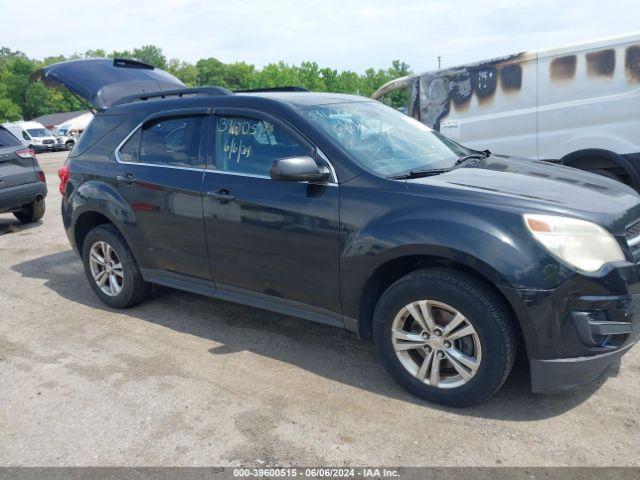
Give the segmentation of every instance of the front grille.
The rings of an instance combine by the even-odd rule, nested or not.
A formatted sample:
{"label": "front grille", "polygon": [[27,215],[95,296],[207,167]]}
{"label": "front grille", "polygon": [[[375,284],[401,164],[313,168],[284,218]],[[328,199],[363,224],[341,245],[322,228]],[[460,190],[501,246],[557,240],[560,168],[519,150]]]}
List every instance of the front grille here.
{"label": "front grille", "polygon": [[638,220],[627,228],[625,234],[626,238],[628,242],[633,240],[640,236],[640,220]]}
{"label": "front grille", "polygon": [[56,142],[53,140],[43,140],[43,144],[52,144]]}
{"label": "front grille", "polygon": [[639,220],[627,227],[625,233],[625,237],[628,245],[637,263],[640,261],[640,220]]}

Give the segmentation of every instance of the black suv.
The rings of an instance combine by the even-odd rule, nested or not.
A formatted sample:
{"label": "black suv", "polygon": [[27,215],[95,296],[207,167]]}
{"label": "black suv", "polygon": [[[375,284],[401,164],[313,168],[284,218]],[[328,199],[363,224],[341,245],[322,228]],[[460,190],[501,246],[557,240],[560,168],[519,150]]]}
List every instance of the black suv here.
{"label": "black suv", "polygon": [[62,217],[70,241],[81,255],[89,283],[103,303],[116,308],[131,307],[145,298],[151,284],[160,284],[350,329],[362,338],[373,337],[379,356],[393,377],[407,390],[430,401],[459,406],[483,401],[497,391],[508,376],[519,348],[529,358],[533,391],[548,392],[579,386],[598,378],[637,341],[640,330],[636,305],[640,288],[640,196],[619,182],[575,169],[470,150],[377,101],[349,95],[311,93],[290,88],[235,93],[221,88],[186,89],[177,79],[150,66],[129,60],[94,59],[68,62],[46,67],[34,75],[50,86],[63,85],[93,104],[99,111],[61,169]]}
{"label": "black suv", "polygon": [[12,212],[17,219],[24,223],[36,222],[42,218],[45,212],[45,200],[47,193],[46,179],[33,150],[25,147],[19,140],[4,127],[0,126],[0,213]]}

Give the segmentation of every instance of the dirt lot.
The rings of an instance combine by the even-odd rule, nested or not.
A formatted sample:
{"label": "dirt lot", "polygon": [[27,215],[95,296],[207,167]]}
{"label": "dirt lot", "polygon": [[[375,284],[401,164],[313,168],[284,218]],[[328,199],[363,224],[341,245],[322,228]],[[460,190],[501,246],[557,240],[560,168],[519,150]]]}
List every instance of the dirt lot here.
{"label": "dirt lot", "polygon": [[624,359],[619,375],[580,393],[551,397],[532,395],[528,390],[528,371],[520,364],[500,393],[486,405],[464,410],[446,409],[414,399],[391,381],[375,358],[371,343],[360,343],[348,332],[272,313],[176,291],[164,291],[142,305],[127,311],[105,309],[89,288],[78,259],[70,249],[60,221],[56,171],[66,154],[39,155],[49,181],[48,211],[42,223],[26,227],[17,224],[12,215],[0,215],[0,465],[284,465],[467,465],[471,466],[640,465],[640,347],[635,347]]}

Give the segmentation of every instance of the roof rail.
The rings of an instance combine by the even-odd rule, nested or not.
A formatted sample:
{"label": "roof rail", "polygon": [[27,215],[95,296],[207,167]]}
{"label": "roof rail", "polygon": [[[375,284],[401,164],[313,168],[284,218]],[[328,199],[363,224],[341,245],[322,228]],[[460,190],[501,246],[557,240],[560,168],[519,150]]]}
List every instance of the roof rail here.
{"label": "roof rail", "polygon": [[310,90],[300,86],[283,86],[281,87],[270,87],[251,89],[246,89],[234,90],[235,93],[239,93],[262,92],[310,92]]}
{"label": "roof rail", "polygon": [[187,88],[163,90],[138,94],[122,98],[115,102],[112,106],[129,103],[139,100],[144,101],[155,98],[164,98],[173,96],[180,97],[191,95],[231,95],[234,93],[224,87],[199,87],[195,88]]}

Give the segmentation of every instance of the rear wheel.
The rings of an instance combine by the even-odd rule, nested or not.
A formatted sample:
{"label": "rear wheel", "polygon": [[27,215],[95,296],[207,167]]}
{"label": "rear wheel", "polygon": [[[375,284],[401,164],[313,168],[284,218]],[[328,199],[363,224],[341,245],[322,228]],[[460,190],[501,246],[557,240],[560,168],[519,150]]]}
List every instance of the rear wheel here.
{"label": "rear wheel", "polygon": [[14,216],[22,223],[31,223],[35,222],[39,220],[44,216],[46,209],[46,204],[44,198],[38,198],[32,203],[27,206],[21,210],[14,212]]}
{"label": "rear wheel", "polygon": [[149,290],[149,284],[143,279],[136,261],[120,232],[112,225],[102,225],[95,228],[88,233],[83,244],[83,261],[86,276],[92,288],[98,297],[107,305],[114,308],[127,308],[138,304],[146,297]]}
{"label": "rear wheel", "polygon": [[439,269],[426,269],[411,273],[393,284],[382,296],[375,310],[373,331],[377,351],[388,371],[399,384],[412,393],[427,400],[450,406],[467,406],[485,401],[500,388],[512,368],[515,356],[515,337],[508,310],[492,291],[471,276],[451,270]]}

